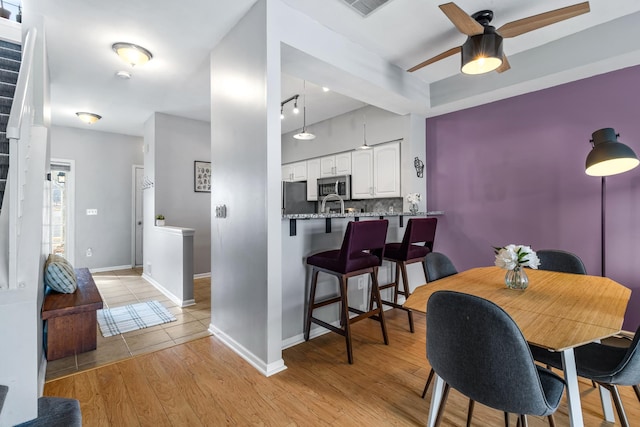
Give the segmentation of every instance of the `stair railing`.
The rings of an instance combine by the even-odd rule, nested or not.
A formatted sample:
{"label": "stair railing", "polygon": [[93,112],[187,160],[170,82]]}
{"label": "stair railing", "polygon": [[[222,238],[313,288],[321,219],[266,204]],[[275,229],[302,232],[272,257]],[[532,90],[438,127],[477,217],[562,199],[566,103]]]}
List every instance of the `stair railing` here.
{"label": "stair railing", "polygon": [[[9,140],[10,163],[6,186],[8,190],[8,228],[1,231],[9,236],[8,249],[8,278],[0,278],[0,282],[7,280],[9,290],[24,287],[24,283],[19,281],[18,274],[18,262],[19,240],[21,230],[25,189],[28,167],[29,131],[33,118],[33,109],[30,101],[33,89],[34,54],[37,32],[37,28],[31,28],[27,34],[23,45],[21,65],[6,131],[6,135]],[[2,223],[4,228],[6,219]]]}

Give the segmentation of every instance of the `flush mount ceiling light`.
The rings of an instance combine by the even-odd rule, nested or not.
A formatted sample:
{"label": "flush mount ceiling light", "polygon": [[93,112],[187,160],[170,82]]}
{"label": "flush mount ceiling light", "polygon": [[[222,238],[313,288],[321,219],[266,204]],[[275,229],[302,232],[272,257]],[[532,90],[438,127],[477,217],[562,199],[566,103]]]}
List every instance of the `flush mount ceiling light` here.
{"label": "flush mount ceiling light", "polygon": [[153,55],[146,49],[140,46],[131,43],[119,42],[114,44],[113,44],[112,48],[123,60],[131,65],[131,66],[142,65],[144,64],[153,58]]}
{"label": "flush mount ceiling light", "polygon": [[631,148],[617,140],[618,135],[613,128],[603,128],[593,133],[591,143],[593,144],[593,148],[589,153],[586,160],[586,174],[592,176],[610,176],[628,171],[636,167],[640,162],[635,153]]}
{"label": "flush mount ceiling light", "polygon": [[293,137],[294,139],[303,140],[312,140],[316,138],[316,136],[306,130],[306,80],[303,83],[303,127],[300,133],[295,134]]}
{"label": "flush mount ceiling light", "polygon": [[87,124],[93,124],[95,123],[103,117],[100,115],[88,112],[76,112],[76,114],[80,120]]}
{"label": "flush mount ceiling light", "polygon": [[123,70],[122,71],[118,71],[116,74],[116,76],[120,78],[120,79],[127,80],[131,78],[131,73]]}

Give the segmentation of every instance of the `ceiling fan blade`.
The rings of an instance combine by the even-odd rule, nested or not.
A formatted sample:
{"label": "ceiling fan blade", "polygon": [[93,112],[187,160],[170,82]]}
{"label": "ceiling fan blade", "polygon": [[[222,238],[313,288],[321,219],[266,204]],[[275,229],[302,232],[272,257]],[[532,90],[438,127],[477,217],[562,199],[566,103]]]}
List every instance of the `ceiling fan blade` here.
{"label": "ceiling fan blade", "polygon": [[571,18],[589,12],[590,10],[589,1],[581,3],[532,16],[522,19],[510,22],[500,27],[497,31],[502,37],[507,38],[514,37],[543,27]]}
{"label": "ceiling fan blade", "polygon": [[499,73],[501,73],[510,69],[511,68],[509,63],[505,54],[503,54],[502,62],[501,66],[496,69],[495,71]]}
{"label": "ceiling fan blade", "polygon": [[428,65],[453,55],[461,51],[461,47],[459,46],[448,50],[417,65],[407,70],[409,72],[413,72],[418,70]]}
{"label": "ceiling fan blade", "polygon": [[480,34],[484,33],[484,27],[463,10],[454,3],[450,2],[445,4],[439,5],[439,7],[460,32],[469,36]]}

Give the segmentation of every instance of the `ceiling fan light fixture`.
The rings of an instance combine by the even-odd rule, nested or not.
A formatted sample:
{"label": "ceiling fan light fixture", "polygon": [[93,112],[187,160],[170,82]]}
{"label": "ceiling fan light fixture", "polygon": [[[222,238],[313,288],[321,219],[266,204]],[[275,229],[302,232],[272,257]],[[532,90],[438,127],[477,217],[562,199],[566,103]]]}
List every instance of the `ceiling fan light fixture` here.
{"label": "ceiling fan light fixture", "polygon": [[468,37],[467,41],[462,46],[461,56],[462,62],[461,71],[466,74],[472,75],[483,74],[495,70],[502,65],[503,59],[503,37],[493,32],[485,33]]}
{"label": "ceiling fan light fixture", "polygon": [[94,113],[86,112],[76,112],[77,117],[82,121],[87,124],[93,124],[95,123],[103,117],[99,115]]}
{"label": "ceiling fan light fixture", "polygon": [[112,48],[116,54],[122,58],[126,62],[130,64],[131,66],[142,65],[151,60],[153,56],[150,51],[142,47],[131,43],[119,42],[113,44]]}
{"label": "ceiling fan light fixture", "polygon": [[635,152],[628,146],[617,141],[618,134],[611,128],[603,128],[593,133],[592,138],[593,148],[589,153],[586,160],[585,174],[592,176],[611,176],[631,170],[640,164]]}

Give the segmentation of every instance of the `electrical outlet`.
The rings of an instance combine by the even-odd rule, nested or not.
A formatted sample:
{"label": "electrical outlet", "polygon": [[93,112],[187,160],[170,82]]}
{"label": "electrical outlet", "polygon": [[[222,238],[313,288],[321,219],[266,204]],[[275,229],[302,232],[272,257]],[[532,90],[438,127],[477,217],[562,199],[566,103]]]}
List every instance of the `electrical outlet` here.
{"label": "electrical outlet", "polygon": [[98,210],[96,209],[86,209],[86,215],[92,215],[90,216],[97,215],[98,215]]}
{"label": "electrical outlet", "polygon": [[87,248],[86,253],[86,257],[92,257],[92,248]]}

